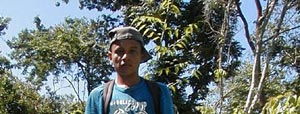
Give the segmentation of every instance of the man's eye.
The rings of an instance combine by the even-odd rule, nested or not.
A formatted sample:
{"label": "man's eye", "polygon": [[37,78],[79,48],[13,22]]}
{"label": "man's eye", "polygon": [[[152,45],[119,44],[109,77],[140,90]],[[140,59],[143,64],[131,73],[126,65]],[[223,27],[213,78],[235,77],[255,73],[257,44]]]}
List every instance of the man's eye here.
{"label": "man's eye", "polygon": [[138,51],[136,50],[130,50],[130,53],[136,53]]}
{"label": "man's eye", "polygon": [[120,55],[124,54],[124,51],[122,50],[116,50],[116,53]]}

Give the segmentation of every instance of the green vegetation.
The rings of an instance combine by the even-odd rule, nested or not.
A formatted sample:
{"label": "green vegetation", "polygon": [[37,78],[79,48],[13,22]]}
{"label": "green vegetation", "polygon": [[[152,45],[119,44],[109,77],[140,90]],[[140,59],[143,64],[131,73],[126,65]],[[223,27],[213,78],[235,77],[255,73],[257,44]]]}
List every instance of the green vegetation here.
{"label": "green vegetation", "polygon": [[[105,33],[114,27],[120,25],[128,25],[137,27],[145,37],[145,43],[149,44],[149,49],[154,58],[146,64],[145,72],[141,72],[147,78],[168,84],[173,96],[174,102],[179,112],[185,114],[215,114],[291,114],[300,113],[300,61],[300,42],[299,37],[300,23],[300,3],[296,0],[268,0],[264,1],[254,0],[256,8],[249,13],[257,12],[257,18],[253,20],[246,19],[247,13],[241,7],[245,1],[235,0],[192,0],[186,1],[172,0],[121,1],[99,0],[79,0],[80,8],[90,10],[95,9],[101,12],[108,10],[121,12],[117,15],[105,14],[96,19],[74,18],[66,18],[62,24],[45,27],[39,17],[34,18],[36,28],[30,30],[26,29],[19,33],[17,37],[6,42],[13,51],[9,56],[16,64],[2,56],[0,60],[0,113],[26,114],[41,113],[49,114],[68,113],[80,114],[84,112],[85,99],[80,98],[80,92],[69,79],[87,82],[87,94],[98,85],[107,82],[113,70],[106,56],[108,40]],[[47,89],[47,93],[41,96],[37,91],[44,87],[48,77],[68,80],[76,94],[67,96],[58,95],[55,90]],[[10,18],[0,17],[0,36],[4,35],[9,24]],[[22,81],[12,74],[13,68],[21,68],[26,76],[26,81]],[[242,54],[246,47],[250,47],[251,55]],[[63,0],[55,4],[59,7],[64,3],[68,4],[68,0]],[[236,34],[241,31],[246,34],[237,38]],[[242,45],[239,41],[244,41],[247,45]],[[253,31],[249,26],[254,27]]]}

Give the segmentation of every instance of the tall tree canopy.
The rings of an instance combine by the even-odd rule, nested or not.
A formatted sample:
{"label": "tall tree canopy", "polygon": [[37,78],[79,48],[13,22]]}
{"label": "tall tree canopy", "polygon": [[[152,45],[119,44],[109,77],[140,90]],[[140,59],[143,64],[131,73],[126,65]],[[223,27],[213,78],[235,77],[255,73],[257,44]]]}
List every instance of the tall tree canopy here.
{"label": "tall tree canopy", "polygon": [[[47,81],[47,76],[53,76],[56,78],[71,78],[75,80],[80,80],[82,79],[87,82],[87,88],[89,92],[102,82],[108,81],[110,75],[112,71],[112,66],[110,65],[106,56],[107,52],[106,48],[108,40],[107,41],[106,33],[111,26],[114,20],[110,17],[104,15],[102,20],[96,20],[78,19],[66,18],[64,23],[53,27],[46,28],[38,17],[35,18],[36,30],[23,30],[16,39],[6,42],[13,50],[11,57],[18,62],[15,66],[24,68],[24,73],[29,75],[27,79],[37,85],[38,90],[43,83],[43,81]],[[80,91],[74,91],[78,93]]]}

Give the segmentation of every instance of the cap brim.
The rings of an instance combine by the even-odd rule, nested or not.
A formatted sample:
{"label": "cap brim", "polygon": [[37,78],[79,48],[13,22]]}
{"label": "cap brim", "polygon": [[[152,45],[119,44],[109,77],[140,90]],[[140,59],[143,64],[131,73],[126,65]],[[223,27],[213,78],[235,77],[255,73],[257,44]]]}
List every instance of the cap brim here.
{"label": "cap brim", "polygon": [[152,57],[147,50],[143,47],[143,58],[142,58],[140,63],[144,63],[148,61],[148,60],[152,58]]}

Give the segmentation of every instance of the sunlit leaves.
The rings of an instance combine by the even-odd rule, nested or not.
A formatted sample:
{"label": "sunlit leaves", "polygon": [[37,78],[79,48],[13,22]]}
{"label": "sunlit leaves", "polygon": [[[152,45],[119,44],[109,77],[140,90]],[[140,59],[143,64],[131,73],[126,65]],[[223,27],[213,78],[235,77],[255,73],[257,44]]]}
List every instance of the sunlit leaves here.
{"label": "sunlit leaves", "polygon": [[285,114],[296,114],[300,113],[300,98],[299,96],[294,94],[290,92],[287,92],[287,93],[270,98],[269,100],[263,108],[263,110],[262,114],[276,114],[280,113]]}
{"label": "sunlit leaves", "polygon": [[[87,19],[78,19],[66,18],[65,23],[52,27],[46,28],[42,25],[40,21],[35,21],[38,23],[37,30],[25,30],[20,33],[18,38],[14,38],[12,41],[8,41],[8,45],[13,49],[12,58],[18,61],[16,66],[24,68],[24,73],[29,73],[28,80],[32,82],[40,87],[47,78],[47,76],[52,75],[59,77],[66,75],[83,79],[88,81],[88,90],[91,91],[94,87],[108,79],[107,75],[111,74],[112,67],[109,63],[106,57],[106,48],[107,40],[106,33],[109,28],[109,24],[107,24],[105,20],[88,21]],[[107,28],[103,28],[103,26],[107,26]]]}
{"label": "sunlit leaves", "polygon": [[199,106],[198,105],[197,109],[200,113],[201,111],[201,114],[215,114],[216,113],[214,108],[213,107]]}
{"label": "sunlit leaves", "polygon": [[[190,24],[186,27],[184,28],[184,32],[180,34],[183,34],[175,44],[174,44],[178,49],[187,48],[188,45],[189,47],[189,43],[192,42],[192,37],[193,37],[192,35],[199,30],[198,25],[194,23],[195,24]],[[180,31],[176,30],[175,30],[173,34],[175,34],[175,36],[178,36],[179,33],[178,32]]]}
{"label": "sunlit leaves", "polygon": [[[145,35],[154,40],[155,42],[156,40],[160,41],[161,35],[162,34],[157,34],[157,31],[159,31],[155,29],[151,29],[151,26],[159,26],[163,28],[163,26],[164,28],[166,23],[163,22],[160,18],[149,16],[140,16],[142,17],[138,17],[133,20],[132,23],[133,24],[141,31],[143,31],[144,29],[143,35]],[[151,23],[151,25],[148,25],[144,23]]]}
{"label": "sunlit leaves", "polygon": [[221,78],[224,78],[227,74],[227,72],[223,69],[217,69],[214,71],[215,77],[216,82],[217,81],[221,80]]}
{"label": "sunlit leaves", "polygon": [[160,11],[162,15],[174,15],[176,17],[179,15],[181,15],[181,12],[179,8],[175,5],[173,0],[163,0],[159,8],[159,13]]}
{"label": "sunlit leaves", "polygon": [[38,93],[34,88],[34,87],[27,83],[24,83],[17,79],[15,77],[8,73],[3,73],[5,74],[0,74],[0,113],[3,114],[9,114],[28,113],[41,113],[41,111],[47,112],[40,108],[42,107],[41,106],[40,97]]}
{"label": "sunlit leaves", "polygon": [[0,56],[0,75],[5,73],[9,71],[12,67],[11,63],[7,58],[3,57]]}
{"label": "sunlit leaves", "polygon": [[195,78],[196,76],[196,79],[200,79],[200,76],[203,75],[199,70],[194,69],[192,72],[192,74]]}

